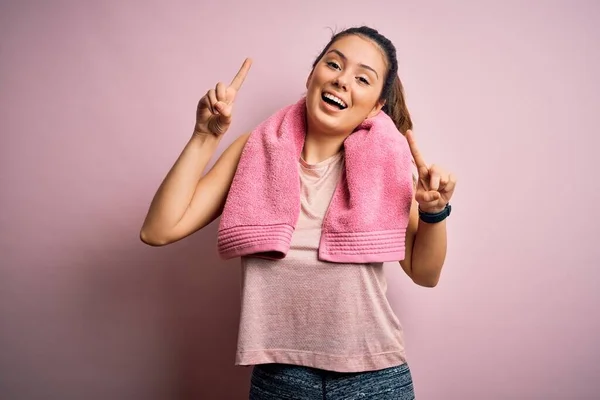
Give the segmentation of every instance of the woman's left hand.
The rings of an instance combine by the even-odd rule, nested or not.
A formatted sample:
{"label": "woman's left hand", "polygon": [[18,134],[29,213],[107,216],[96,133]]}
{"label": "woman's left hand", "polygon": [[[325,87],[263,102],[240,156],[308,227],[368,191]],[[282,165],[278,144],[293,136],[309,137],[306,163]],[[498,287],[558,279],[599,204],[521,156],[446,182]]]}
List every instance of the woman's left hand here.
{"label": "woman's left hand", "polygon": [[412,131],[408,130],[405,135],[407,140],[418,171],[418,177],[415,195],[415,199],[418,203],[421,210],[428,213],[437,213],[443,211],[453,195],[456,183],[456,179],[454,175],[435,165],[428,166],[417,147]]}

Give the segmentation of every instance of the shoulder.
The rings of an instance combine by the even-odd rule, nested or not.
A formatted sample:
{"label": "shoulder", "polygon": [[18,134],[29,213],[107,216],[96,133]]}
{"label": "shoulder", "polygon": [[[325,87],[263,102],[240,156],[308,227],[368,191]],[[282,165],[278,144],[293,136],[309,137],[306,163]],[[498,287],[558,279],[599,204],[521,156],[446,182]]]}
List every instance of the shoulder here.
{"label": "shoulder", "polygon": [[251,132],[247,132],[238,137],[238,138],[233,142],[243,146],[246,144],[251,135]]}
{"label": "shoulder", "polygon": [[225,151],[227,153],[232,153],[238,156],[238,159],[251,136],[251,132],[248,132],[241,135],[232,142]]}

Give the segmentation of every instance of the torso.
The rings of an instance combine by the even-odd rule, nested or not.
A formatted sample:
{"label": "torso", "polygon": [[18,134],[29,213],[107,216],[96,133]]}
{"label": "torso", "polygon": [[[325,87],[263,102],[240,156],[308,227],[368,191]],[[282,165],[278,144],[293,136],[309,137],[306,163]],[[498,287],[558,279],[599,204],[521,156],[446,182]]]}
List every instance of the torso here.
{"label": "torso", "polygon": [[356,264],[344,264],[321,262],[317,257],[322,221],[336,186],[344,169],[343,152],[338,154],[317,164],[309,165],[303,160],[298,161],[301,184],[301,209],[289,252],[283,260],[271,260],[249,257],[242,258],[242,304],[236,365],[250,365],[264,363],[286,363],[342,372],[355,372],[380,369],[402,364],[405,360],[402,328],[386,298],[387,284],[382,263]]}

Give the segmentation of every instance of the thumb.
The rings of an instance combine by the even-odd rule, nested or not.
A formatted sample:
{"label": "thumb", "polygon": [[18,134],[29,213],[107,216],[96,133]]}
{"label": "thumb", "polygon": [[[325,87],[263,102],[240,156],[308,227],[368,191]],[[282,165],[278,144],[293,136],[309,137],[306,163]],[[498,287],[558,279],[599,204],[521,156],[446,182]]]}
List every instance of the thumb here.
{"label": "thumb", "polygon": [[425,191],[422,196],[422,200],[426,202],[431,202],[436,201],[440,199],[440,193],[436,191]]}
{"label": "thumb", "polygon": [[233,105],[231,104],[226,104],[225,102],[220,101],[216,103],[215,103],[214,107],[219,114],[220,121],[223,123],[229,124],[231,122],[232,116],[232,111]]}

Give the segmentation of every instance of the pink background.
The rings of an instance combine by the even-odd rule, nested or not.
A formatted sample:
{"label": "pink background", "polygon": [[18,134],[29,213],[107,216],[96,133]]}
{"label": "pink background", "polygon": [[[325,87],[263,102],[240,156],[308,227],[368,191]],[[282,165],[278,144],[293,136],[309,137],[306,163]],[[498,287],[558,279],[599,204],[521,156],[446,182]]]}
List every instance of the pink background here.
{"label": "pink background", "polygon": [[159,1],[40,2],[2,1],[0,15],[0,399],[243,399],[247,394],[249,369],[233,367],[237,331],[239,275],[238,261],[220,262],[216,253],[216,223],[180,243],[161,249],[144,246],[137,236],[151,196],[190,136],[197,99],[219,80],[229,81],[247,55],[254,58],[254,65],[238,98],[235,123],[218,151],[280,107],[299,98],[311,63],[334,30],[366,22],[389,36],[398,47],[400,67],[422,152],[430,163],[439,163],[460,177],[449,227],[450,249],[440,285],[434,289],[420,288],[408,281],[397,265],[389,265],[389,296],[405,328],[409,359],[419,399],[590,399],[600,391],[600,312],[600,272],[598,163],[598,117],[600,110],[600,3],[593,1],[502,1],[418,2],[398,1],[294,2],[267,0],[257,2]]}

